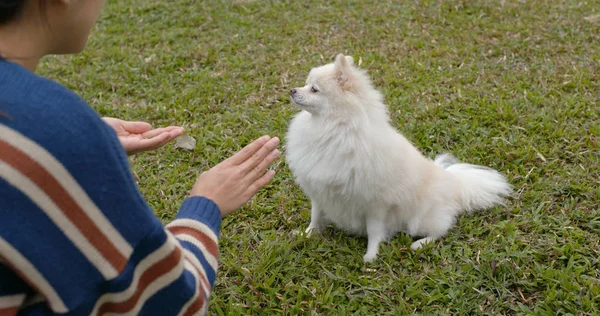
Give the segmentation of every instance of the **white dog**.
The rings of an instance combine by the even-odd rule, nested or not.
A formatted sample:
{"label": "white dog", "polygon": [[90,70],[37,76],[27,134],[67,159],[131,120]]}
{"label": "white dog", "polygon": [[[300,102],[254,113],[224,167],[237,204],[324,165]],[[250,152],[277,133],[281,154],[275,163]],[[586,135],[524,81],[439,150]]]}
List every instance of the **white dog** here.
{"label": "white dog", "polygon": [[433,161],[425,157],[404,137],[391,126],[382,94],[375,89],[365,71],[354,66],[352,57],[339,54],[333,63],[311,69],[305,87],[291,89],[291,98],[302,110],[290,123],[287,139],[287,162],[294,174],[297,183],[312,201],[311,222],[306,232],[320,232],[328,220],[351,234],[368,236],[368,243],[364,261],[372,261],[377,255],[380,243],[403,231],[410,235],[423,237],[412,244],[411,249],[419,249],[423,244],[443,237],[453,225],[459,213],[489,208],[503,203],[504,197],[511,193],[511,187],[503,176],[493,169],[459,162],[450,155],[440,155]]}

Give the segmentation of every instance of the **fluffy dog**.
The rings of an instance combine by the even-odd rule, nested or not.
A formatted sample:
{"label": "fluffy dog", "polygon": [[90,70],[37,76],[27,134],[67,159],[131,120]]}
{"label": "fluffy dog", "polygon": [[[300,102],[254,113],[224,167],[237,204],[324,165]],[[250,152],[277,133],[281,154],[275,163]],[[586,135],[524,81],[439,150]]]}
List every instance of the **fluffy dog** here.
{"label": "fluffy dog", "polygon": [[511,186],[501,174],[491,168],[459,162],[449,154],[439,155],[433,161],[425,157],[402,135],[390,125],[387,109],[382,94],[374,88],[366,72],[354,65],[352,57],[340,54],[336,57],[335,62],[312,69],[304,87],[291,89],[291,96],[295,104],[302,110],[290,123],[287,138],[287,162],[295,177],[296,182],[312,201],[311,221],[306,231],[309,235],[313,232],[319,232],[328,221],[353,235],[368,236],[368,243],[364,261],[369,262],[376,258],[380,244],[401,231],[420,238],[411,245],[411,249],[418,249],[424,244],[444,236],[453,225],[458,214],[492,207],[503,203],[505,197],[511,193]]}

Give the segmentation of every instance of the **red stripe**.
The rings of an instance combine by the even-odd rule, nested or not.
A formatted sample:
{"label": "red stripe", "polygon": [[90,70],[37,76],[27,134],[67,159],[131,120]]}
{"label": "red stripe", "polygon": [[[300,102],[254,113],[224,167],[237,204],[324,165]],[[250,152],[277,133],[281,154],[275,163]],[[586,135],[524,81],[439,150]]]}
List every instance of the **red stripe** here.
{"label": "red stripe", "polygon": [[0,308],[0,316],[12,316],[17,315],[18,309],[18,307],[11,307],[9,308]]}
{"label": "red stripe", "polygon": [[[184,313],[183,315],[185,316],[192,315],[196,314],[203,306],[205,301],[205,293],[202,287],[200,285],[197,290],[198,290],[198,295],[194,301],[187,309]],[[201,272],[198,268],[194,266],[194,268],[198,274],[203,280],[198,280],[199,284],[204,280],[206,280]],[[207,286],[207,290],[209,290],[208,288]]]}
{"label": "red stripe", "polygon": [[206,276],[197,269],[199,274],[199,275],[202,279],[201,281],[203,282],[205,287],[208,292],[209,290],[210,292],[211,288],[210,284],[206,278]]}
{"label": "red stripe", "polygon": [[[206,278],[205,274],[201,272],[199,268],[188,258],[185,259],[195,268],[201,278],[201,280],[204,284],[204,285],[208,292],[211,288],[210,284]],[[187,255],[186,256],[187,258]]]}
{"label": "red stripe", "polygon": [[140,278],[139,282],[134,295],[127,300],[119,303],[109,302],[102,304],[98,310],[98,314],[101,315],[108,313],[126,313],[131,311],[137,304],[144,290],[155,280],[173,270],[182,260],[182,253],[179,247],[176,247],[169,255],[158,262],[144,272]]}
{"label": "red stripe", "polygon": [[179,226],[172,226],[167,228],[176,236],[182,234],[189,235],[199,241],[204,245],[211,255],[213,255],[216,259],[218,256],[218,245],[208,236],[204,233],[198,230],[192,228]]}
{"label": "red stripe", "polygon": [[205,298],[204,297],[204,293],[202,289],[199,289],[199,294],[198,296],[192,304],[188,308],[183,315],[185,316],[194,315],[203,308]]}
{"label": "red stripe", "polygon": [[43,167],[20,150],[1,140],[0,141],[0,151],[2,154],[1,159],[27,177],[49,196],[52,200],[60,209],[63,213],[81,233],[103,256],[118,272],[122,272],[125,267],[127,260],[87,215],[77,203],[52,175]]}

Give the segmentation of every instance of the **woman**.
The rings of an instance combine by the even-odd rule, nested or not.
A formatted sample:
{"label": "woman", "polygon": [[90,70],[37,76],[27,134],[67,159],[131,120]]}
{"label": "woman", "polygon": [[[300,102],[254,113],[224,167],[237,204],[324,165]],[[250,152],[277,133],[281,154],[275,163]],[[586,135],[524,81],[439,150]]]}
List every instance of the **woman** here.
{"label": "woman", "polygon": [[139,192],[132,177],[126,155],[159,147],[183,133],[180,127],[153,129],[148,124],[100,117],[83,101],[63,86],[33,74],[41,57],[51,54],[70,54],[82,51],[103,5],[104,0],[0,0],[0,315],[62,314],[77,315],[118,314],[141,315],[205,314],[217,270],[218,236],[222,217],[238,209],[273,178],[274,173],[265,171],[277,157],[278,139],[264,136],[200,176],[172,222],[165,229],[154,215]]}

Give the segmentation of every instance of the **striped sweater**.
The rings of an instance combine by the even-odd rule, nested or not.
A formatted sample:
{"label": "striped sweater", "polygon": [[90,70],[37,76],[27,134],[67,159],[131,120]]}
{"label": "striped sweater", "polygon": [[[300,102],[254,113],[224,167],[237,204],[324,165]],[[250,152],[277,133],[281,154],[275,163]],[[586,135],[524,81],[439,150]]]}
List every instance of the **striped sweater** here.
{"label": "striped sweater", "polygon": [[218,256],[218,239],[221,217],[218,207],[207,198],[193,197],[184,200],[174,220],[164,228],[140,194],[132,175],[126,155],[113,130],[104,123],[96,112],[72,92],[57,83],[40,77],[17,65],[0,59],[0,315],[196,315],[206,313],[209,297],[216,276]]}

